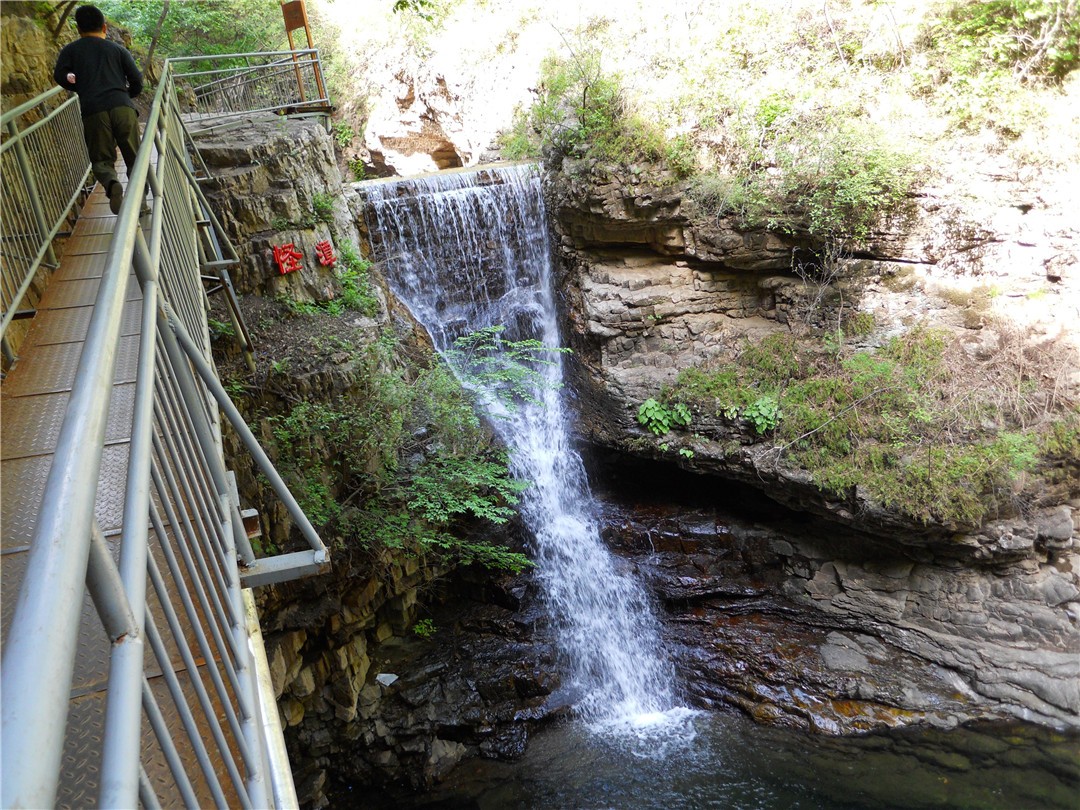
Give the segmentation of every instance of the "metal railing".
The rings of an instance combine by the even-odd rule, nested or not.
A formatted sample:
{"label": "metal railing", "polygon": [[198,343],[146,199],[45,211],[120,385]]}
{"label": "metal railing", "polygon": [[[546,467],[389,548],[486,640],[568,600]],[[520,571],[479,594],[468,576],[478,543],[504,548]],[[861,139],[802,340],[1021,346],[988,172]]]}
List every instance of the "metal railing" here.
{"label": "metal railing", "polygon": [[77,97],[68,98],[58,86],[2,115],[3,142],[0,146],[0,176],[4,181],[0,196],[0,217],[4,223],[0,248],[0,335],[6,357],[13,359],[6,337],[7,328],[16,316],[27,292],[41,266],[57,267],[52,243],[84,187],[91,165],[83,141],[81,120]]}
{"label": "metal railing", "polygon": [[332,110],[323,79],[321,64],[317,49],[306,50],[185,57],[173,59],[174,79],[187,121],[194,129],[212,126],[232,116],[257,112],[300,114],[329,114]]}
{"label": "metal railing", "polygon": [[[161,806],[157,788],[165,774],[169,799],[190,806],[282,807],[296,804],[272,692],[268,694],[264,652],[251,638],[258,628],[250,586],[319,573],[329,568],[328,552],[227,395],[210,363],[206,297],[201,276],[210,271],[227,280],[226,267],[237,259],[190,171],[183,121],[171,65],[166,64],[116,223],[87,336],[55,450],[19,596],[4,647],[2,679],[2,801],[4,807],[48,807],[56,803],[84,591],[91,595],[111,645],[99,786],[100,807]],[[94,514],[128,278],[133,267],[142,291],[142,322],[118,564],[114,561]],[[220,413],[225,414],[310,548],[268,560],[255,558],[241,517],[234,483],[223,462]],[[148,191],[153,202],[147,231],[140,225],[140,209]],[[142,732],[144,718],[154,737],[149,747]],[[193,752],[194,764],[179,751]]]}

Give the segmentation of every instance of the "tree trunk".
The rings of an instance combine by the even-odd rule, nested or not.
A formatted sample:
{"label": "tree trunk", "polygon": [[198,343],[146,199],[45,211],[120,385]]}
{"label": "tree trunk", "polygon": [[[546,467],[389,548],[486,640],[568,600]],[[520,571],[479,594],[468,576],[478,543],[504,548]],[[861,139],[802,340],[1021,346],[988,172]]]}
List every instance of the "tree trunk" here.
{"label": "tree trunk", "polygon": [[153,56],[162,31],[163,25],[169,10],[170,4],[170,0],[164,0],[161,12],[150,45],[146,60],[145,71],[148,76],[152,78],[156,85],[157,77],[153,67]]}

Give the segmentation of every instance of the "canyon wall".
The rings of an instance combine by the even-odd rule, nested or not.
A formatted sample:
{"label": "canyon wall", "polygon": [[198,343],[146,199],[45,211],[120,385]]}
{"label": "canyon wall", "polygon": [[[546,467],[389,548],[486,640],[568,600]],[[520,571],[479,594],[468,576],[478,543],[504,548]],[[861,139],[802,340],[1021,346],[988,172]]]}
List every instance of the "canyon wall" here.
{"label": "canyon wall", "polygon": [[[1069,218],[1064,180],[1036,189],[1005,180],[972,201],[951,198],[941,189],[928,189],[909,200],[908,210],[854,255],[840,256],[825,283],[800,267],[813,245],[799,237],[746,229],[729,217],[703,215],[673,179],[642,166],[622,170],[565,158],[546,176],[567,342],[575,352],[570,364],[582,439],[631,457],[663,465],[674,465],[703,479],[721,497],[727,481],[756,488],[776,503],[777,514],[803,514],[808,530],[774,537],[754,552],[771,572],[771,584],[763,591],[834,631],[820,636],[812,654],[785,676],[807,686],[813,659],[835,664],[854,680],[833,695],[853,700],[876,693],[865,678],[880,671],[893,709],[956,719],[1009,714],[1059,726],[1080,727],[1080,548],[1075,480],[1031,508],[972,529],[913,519],[877,503],[859,486],[839,497],[815,485],[811,472],[784,463],[774,446],[743,422],[695,412],[690,428],[655,437],[637,422],[638,407],[673,382],[681,370],[733,354],[745,339],[792,332],[818,342],[826,326],[841,323],[841,310],[873,313],[875,333],[860,339],[871,347],[919,321],[950,329],[975,353],[992,351],[1019,321],[1035,343],[1049,334],[1069,361],[1062,381],[1075,397],[1078,381],[1076,310],[1080,303],[1076,231]],[[798,714],[797,703],[768,697],[747,666],[717,665],[718,660],[761,661],[762,634],[731,632],[709,677],[691,679],[706,684],[762,716]],[[676,605],[713,598],[719,564],[733,553],[721,542],[700,547],[695,532],[676,522],[668,536],[695,549],[675,589],[660,575],[658,591]],[[973,320],[968,307],[951,305],[947,290],[971,285],[971,278],[993,279],[1009,291],[1000,312]],[[1025,293],[1049,285],[1051,301],[1033,301]],[[837,712],[821,726],[851,727]],[[756,611],[743,599],[741,614],[768,616],[769,610]],[[847,708],[862,724],[873,715]],[[782,630],[766,636],[781,649]],[[1042,199],[1034,210],[1023,201]]]}

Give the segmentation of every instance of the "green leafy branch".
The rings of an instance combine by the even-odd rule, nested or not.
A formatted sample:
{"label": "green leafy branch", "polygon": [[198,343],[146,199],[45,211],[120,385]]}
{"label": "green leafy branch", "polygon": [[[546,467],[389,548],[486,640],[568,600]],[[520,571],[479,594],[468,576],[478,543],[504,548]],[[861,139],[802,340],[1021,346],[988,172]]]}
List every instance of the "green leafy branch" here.
{"label": "green leafy branch", "polygon": [[552,356],[571,352],[568,348],[550,347],[535,339],[511,341],[503,339],[504,326],[497,325],[483,328],[455,340],[451,349],[443,355],[461,377],[465,384],[491,398],[512,412],[523,403],[538,404],[540,392],[561,385],[551,380],[544,370],[558,363]]}

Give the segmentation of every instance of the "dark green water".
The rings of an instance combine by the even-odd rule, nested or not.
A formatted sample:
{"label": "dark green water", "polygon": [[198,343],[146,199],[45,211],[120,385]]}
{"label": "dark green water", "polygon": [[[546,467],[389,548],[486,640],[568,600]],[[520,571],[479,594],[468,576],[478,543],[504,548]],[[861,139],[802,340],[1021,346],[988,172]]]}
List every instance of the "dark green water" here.
{"label": "dark green water", "polygon": [[735,714],[699,713],[658,731],[646,731],[628,744],[625,736],[603,737],[569,721],[535,735],[523,760],[515,763],[480,761],[462,764],[439,789],[414,806],[490,810],[573,808],[583,810],[650,808],[673,810],[704,808],[949,808],[1020,810],[1080,809],[1080,740],[1024,725],[984,725],[948,731],[907,731],[839,739],[763,727]]}

